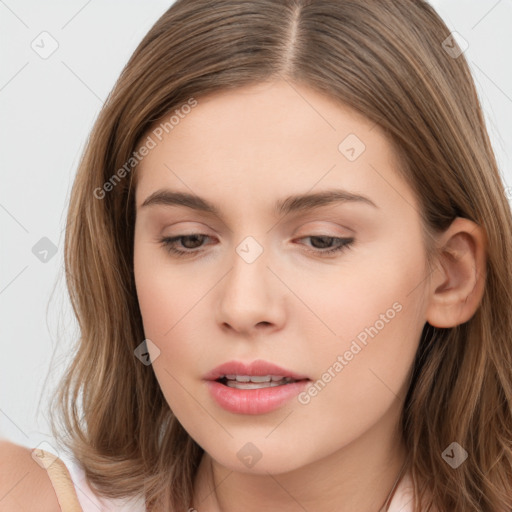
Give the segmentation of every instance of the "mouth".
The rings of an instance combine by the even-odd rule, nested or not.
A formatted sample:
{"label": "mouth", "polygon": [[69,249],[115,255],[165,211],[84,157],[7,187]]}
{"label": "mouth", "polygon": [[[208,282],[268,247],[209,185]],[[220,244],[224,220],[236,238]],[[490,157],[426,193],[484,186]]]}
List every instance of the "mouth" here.
{"label": "mouth", "polygon": [[268,361],[260,360],[255,360],[249,363],[239,361],[228,361],[215,368],[203,377],[205,380],[218,382],[229,387],[241,389],[256,389],[281,386],[296,382],[310,379],[306,376],[284,368]]}
{"label": "mouth", "polygon": [[259,389],[282,386],[303,380],[310,380],[308,379],[294,379],[290,377],[286,377],[277,375],[255,376],[245,375],[236,375],[233,374],[229,375],[224,375],[214,380],[228,387],[233,388],[246,390]]}
{"label": "mouth", "polygon": [[311,379],[306,376],[264,360],[255,360],[249,363],[238,361],[228,361],[213,369],[203,377],[211,397],[219,406],[232,413],[248,415],[253,415],[269,413],[289,402],[307,386]]}

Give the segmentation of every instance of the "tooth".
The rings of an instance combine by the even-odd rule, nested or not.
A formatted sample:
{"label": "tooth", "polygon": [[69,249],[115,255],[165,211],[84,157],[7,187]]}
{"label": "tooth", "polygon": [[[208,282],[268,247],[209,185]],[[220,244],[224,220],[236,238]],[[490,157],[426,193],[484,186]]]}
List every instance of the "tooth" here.
{"label": "tooth", "polygon": [[227,381],[226,384],[229,387],[240,389],[258,389],[270,387],[275,387],[281,385],[276,382],[265,382],[263,383],[249,382]]}
{"label": "tooth", "polygon": [[224,378],[229,381],[247,383],[259,383],[280,382],[284,380],[285,383],[293,381],[293,379],[287,377],[270,375],[262,376],[257,376],[239,375],[231,374],[229,375],[225,375],[220,378]]}
{"label": "tooth", "polygon": [[272,378],[270,375],[266,375],[268,376],[251,376],[250,378],[251,382],[259,383],[266,382],[270,382]]}

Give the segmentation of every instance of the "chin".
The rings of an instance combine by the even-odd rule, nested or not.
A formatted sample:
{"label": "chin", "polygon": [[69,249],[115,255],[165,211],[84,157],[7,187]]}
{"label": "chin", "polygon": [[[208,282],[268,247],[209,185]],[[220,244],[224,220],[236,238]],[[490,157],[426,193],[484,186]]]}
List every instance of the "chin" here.
{"label": "chin", "polygon": [[266,443],[259,442],[255,436],[255,442],[247,441],[248,438],[233,440],[229,440],[234,446],[223,446],[216,445],[212,451],[206,450],[210,456],[220,465],[229,470],[235,472],[255,475],[280,474],[293,471],[309,463],[304,457],[305,453],[300,453],[301,457],[298,457],[297,445],[287,447],[282,445],[284,443],[276,438],[275,444],[266,439]]}

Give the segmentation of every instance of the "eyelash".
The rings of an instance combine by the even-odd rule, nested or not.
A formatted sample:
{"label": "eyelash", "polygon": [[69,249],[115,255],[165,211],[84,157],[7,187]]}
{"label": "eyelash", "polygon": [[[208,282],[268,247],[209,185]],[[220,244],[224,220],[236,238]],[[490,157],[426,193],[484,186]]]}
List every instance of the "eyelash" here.
{"label": "eyelash", "polygon": [[[207,235],[191,233],[193,234],[186,234],[173,237],[164,237],[159,241],[166,251],[179,257],[187,257],[202,252],[201,250],[180,250],[175,247],[176,242],[181,239],[193,237],[206,237],[211,238]],[[301,237],[299,240],[306,238],[326,238],[338,242],[340,245],[330,249],[326,250],[312,249],[314,250],[309,249],[306,251],[321,256],[328,255],[333,255],[334,253],[338,253],[350,248],[354,242],[354,238],[344,238],[325,235],[308,235],[310,236]]]}

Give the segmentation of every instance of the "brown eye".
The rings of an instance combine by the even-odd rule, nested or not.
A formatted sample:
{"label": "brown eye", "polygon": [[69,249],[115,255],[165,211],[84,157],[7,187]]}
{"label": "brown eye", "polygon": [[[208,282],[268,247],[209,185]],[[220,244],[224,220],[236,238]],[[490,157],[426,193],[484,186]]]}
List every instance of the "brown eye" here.
{"label": "brown eye", "polygon": [[[201,242],[206,238],[211,238],[207,235],[201,234],[186,234],[173,237],[166,237],[161,239],[161,243],[168,252],[182,256],[199,252],[194,250],[202,246]],[[183,250],[176,247],[177,242],[181,240],[181,246],[187,250]]]}
{"label": "brown eye", "polygon": [[[197,249],[202,247],[204,239],[212,238],[207,235],[203,234],[186,234],[173,237],[161,238],[160,242],[169,253],[182,257],[191,256],[203,251]],[[311,235],[301,238],[300,240],[309,239],[317,241],[312,244],[313,249],[308,249],[309,252],[319,255],[331,255],[335,253],[340,252],[351,247],[352,243],[354,242],[354,238],[346,238],[334,237],[326,235]],[[181,248],[177,247],[178,242]]]}
{"label": "brown eye", "polygon": [[[354,241],[354,238],[345,238],[335,237],[324,235],[311,235],[301,238],[302,239],[320,240],[320,242],[313,243],[314,251],[309,250],[309,252],[319,253],[320,255],[325,254],[332,254],[350,248],[350,247]],[[335,246],[326,250],[321,250],[331,246],[332,246],[332,242],[335,242]]]}

